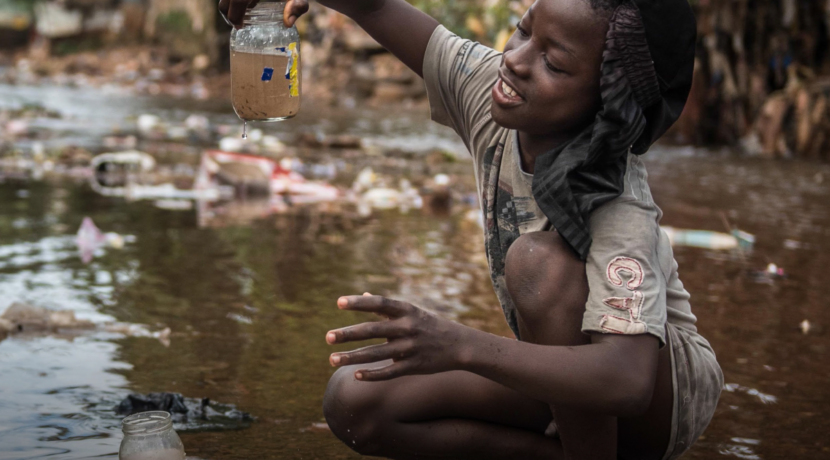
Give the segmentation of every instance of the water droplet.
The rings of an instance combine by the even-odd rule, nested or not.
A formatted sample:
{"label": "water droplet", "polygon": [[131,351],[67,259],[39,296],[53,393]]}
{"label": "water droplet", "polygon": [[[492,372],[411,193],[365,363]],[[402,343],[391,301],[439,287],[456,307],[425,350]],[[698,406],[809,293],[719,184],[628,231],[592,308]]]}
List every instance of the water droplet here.
{"label": "water droplet", "polygon": [[247,139],[247,121],[244,121],[243,124],[243,128],[242,139]]}

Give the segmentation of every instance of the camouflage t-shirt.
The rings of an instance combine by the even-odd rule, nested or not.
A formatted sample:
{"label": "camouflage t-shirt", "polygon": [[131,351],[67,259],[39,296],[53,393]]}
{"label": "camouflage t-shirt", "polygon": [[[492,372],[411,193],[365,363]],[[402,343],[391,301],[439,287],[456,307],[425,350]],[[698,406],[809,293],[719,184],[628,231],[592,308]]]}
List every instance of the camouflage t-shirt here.
{"label": "camouflage t-shirt", "polygon": [[[532,196],[533,175],[522,171],[516,131],[498,126],[491,118],[491,90],[497,79],[501,53],[477,43],[457,37],[443,27],[437,27],[426,50],[423,70],[433,120],[452,128],[460,135],[473,157],[477,189],[484,217],[485,245],[494,288],[510,327],[518,337],[516,312],[504,281],[504,261],[508,248],[520,235],[530,232],[554,230]],[[620,196],[596,209],[587,220],[593,242],[585,265],[590,290],[582,325],[583,332],[631,334],[651,333],[665,345],[665,326],[667,322],[694,332],[696,319],[691,310],[688,293],[678,278],[677,267],[667,235],[659,227],[661,212],[652,199],[643,162],[639,157],[629,154],[624,190]]]}

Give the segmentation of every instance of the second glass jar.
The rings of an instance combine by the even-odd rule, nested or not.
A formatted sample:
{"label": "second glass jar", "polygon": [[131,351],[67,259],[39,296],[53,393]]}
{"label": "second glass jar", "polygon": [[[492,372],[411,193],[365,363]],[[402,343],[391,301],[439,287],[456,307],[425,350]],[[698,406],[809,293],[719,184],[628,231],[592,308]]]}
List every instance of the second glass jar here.
{"label": "second glass jar", "polygon": [[171,414],[164,411],[149,411],[131,415],[125,418],[122,423],[122,429],[124,436],[119,451],[119,460],[185,460],[184,448],[178,435],[173,429]]}
{"label": "second glass jar", "polygon": [[260,2],[257,6],[247,12],[243,29],[233,29],[230,42],[232,101],[235,112],[244,121],[278,121],[293,117],[298,113],[300,107],[301,91],[300,39],[296,27],[285,27],[283,20],[284,2]]}

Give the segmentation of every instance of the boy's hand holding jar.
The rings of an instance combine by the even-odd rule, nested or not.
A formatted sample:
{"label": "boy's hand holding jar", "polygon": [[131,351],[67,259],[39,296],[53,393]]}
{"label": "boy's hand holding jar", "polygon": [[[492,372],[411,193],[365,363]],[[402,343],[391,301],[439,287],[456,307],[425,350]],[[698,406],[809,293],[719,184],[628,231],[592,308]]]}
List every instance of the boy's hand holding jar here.
{"label": "boy's hand holding jar", "polygon": [[[219,5],[219,9],[229,24],[236,28],[243,28],[244,17],[248,9],[254,8],[261,0],[220,0]],[[300,16],[308,11],[308,0],[289,0],[286,4],[283,16],[283,21],[286,27],[293,27]]]}

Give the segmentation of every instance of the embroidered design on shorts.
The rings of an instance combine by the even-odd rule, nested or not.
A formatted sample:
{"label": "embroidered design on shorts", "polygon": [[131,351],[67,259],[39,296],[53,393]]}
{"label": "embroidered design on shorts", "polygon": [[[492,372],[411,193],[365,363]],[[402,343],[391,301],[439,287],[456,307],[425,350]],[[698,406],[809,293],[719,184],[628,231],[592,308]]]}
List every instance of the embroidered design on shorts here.
{"label": "embroidered design on shorts", "polygon": [[644,279],[644,273],[639,262],[633,258],[623,257],[617,257],[608,264],[607,271],[607,280],[614,286],[623,286],[632,293],[632,297],[610,297],[603,299],[603,304],[626,313],[625,317],[606,314],[601,317],[600,326],[603,330],[615,333],[624,334],[644,334],[647,330],[647,326],[640,318],[644,301],[644,297],[641,291],[637,290],[642,284]]}

